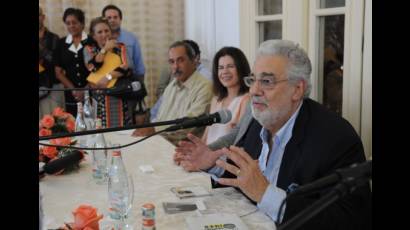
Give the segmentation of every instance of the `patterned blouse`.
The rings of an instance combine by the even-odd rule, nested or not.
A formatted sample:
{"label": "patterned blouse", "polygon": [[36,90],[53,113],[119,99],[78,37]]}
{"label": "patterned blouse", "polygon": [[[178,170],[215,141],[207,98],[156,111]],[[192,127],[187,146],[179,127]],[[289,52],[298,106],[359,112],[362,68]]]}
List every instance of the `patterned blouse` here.
{"label": "patterned blouse", "polygon": [[[112,127],[124,126],[132,123],[132,116],[128,107],[127,102],[122,99],[118,97],[108,96],[98,92],[93,91],[92,95],[97,102],[97,117],[102,119],[102,126],[107,128]],[[93,45],[87,45],[84,50],[84,59],[85,65],[89,67],[90,72],[94,72],[98,70],[103,64],[103,62],[98,62],[94,59],[100,50],[100,48],[95,44]],[[128,63],[129,58],[127,56],[125,45],[119,42],[118,46],[113,49],[112,53],[119,55],[121,59],[121,63]],[[114,70],[120,72],[126,75],[130,74],[130,70],[124,70],[119,67]]]}

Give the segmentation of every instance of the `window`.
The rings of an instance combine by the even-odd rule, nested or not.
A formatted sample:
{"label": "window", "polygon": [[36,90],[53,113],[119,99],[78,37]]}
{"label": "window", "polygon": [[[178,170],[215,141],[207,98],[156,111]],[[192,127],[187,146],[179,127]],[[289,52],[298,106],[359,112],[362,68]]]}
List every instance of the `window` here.
{"label": "window", "polygon": [[[261,42],[270,39],[286,39],[296,42],[307,51],[312,63],[312,72],[311,77],[312,89],[310,97],[347,119],[361,136],[363,140],[366,154],[371,156],[371,91],[371,9],[371,0],[311,0],[307,1],[293,0],[282,1],[278,0],[241,0],[240,19],[240,46],[247,56],[250,63],[254,62],[257,48]],[[367,22],[367,31],[364,37],[364,26]],[[368,55],[362,55],[367,50]],[[365,18],[365,8],[367,13]]]}
{"label": "window", "polygon": [[258,0],[258,15],[269,15],[282,14],[282,0]]}
{"label": "window", "polygon": [[343,7],[345,6],[345,2],[347,1],[344,0],[320,0],[320,8],[330,8],[339,7]]}
{"label": "window", "polygon": [[271,39],[281,39],[282,37],[282,22],[278,20],[274,21],[270,21],[258,22],[258,29],[259,33],[258,34],[258,38],[259,40],[258,45],[264,41]]}
{"label": "window", "polygon": [[257,31],[255,40],[257,41],[256,47],[264,41],[271,39],[282,39],[282,13],[283,9],[282,4],[282,0],[259,0],[254,2],[257,10],[254,22]]}
{"label": "window", "polygon": [[322,103],[330,110],[342,115],[343,84],[343,73],[344,41],[344,15],[333,15],[331,16],[324,16],[319,19],[320,30],[319,43],[319,57],[321,57],[318,64],[319,70],[319,77],[323,83],[322,92]]}

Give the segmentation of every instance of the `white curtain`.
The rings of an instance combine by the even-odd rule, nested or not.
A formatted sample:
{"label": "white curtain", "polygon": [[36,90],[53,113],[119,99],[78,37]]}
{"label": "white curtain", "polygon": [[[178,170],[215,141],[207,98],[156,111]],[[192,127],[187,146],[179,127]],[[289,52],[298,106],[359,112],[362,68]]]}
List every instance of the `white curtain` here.
{"label": "white curtain", "polygon": [[153,105],[157,99],[155,95],[158,79],[162,68],[167,65],[167,53],[169,45],[178,40],[184,39],[184,0],[97,0],[39,0],[40,5],[43,9],[46,16],[45,25],[53,32],[57,34],[61,37],[67,34],[65,26],[62,20],[64,10],[69,7],[74,7],[82,9],[85,13],[85,30],[88,34],[90,19],[100,16],[104,5],[113,4],[117,6],[121,9],[123,14],[122,27],[136,34],[141,44],[146,71],[145,76],[145,81],[148,92],[147,102],[149,106]]}

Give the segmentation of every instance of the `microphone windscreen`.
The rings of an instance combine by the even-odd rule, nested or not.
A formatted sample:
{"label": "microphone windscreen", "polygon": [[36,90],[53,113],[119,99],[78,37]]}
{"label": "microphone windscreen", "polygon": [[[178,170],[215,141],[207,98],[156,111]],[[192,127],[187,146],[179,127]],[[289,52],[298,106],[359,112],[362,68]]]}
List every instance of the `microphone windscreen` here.
{"label": "microphone windscreen", "polygon": [[83,153],[82,153],[79,151],[73,151],[73,152],[65,156],[47,163],[43,168],[44,172],[48,174],[53,174],[58,172],[66,168],[79,162],[83,157]]}
{"label": "microphone windscreen", "polygon": [[131,83],[132,91],[135,92],[140,90],[141,88],[141,83],[137,81],[135,81]]}
{"label": "microphone windscreen", "polygon": [[221,110],[216,113],[218,113],[220,118],[220,122],[219,123],[225,124],[229,122],[232,118],[232,114],[230,110],[224,109],[225,110]]}

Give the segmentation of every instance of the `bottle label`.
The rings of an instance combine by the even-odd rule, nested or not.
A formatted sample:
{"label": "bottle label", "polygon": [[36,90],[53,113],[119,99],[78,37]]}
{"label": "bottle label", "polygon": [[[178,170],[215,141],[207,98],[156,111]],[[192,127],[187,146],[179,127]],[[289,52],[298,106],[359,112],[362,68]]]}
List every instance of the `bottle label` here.
{"label": "bottle label", "polygon": [[113,208],[109,208],[109,214],[110,218],[111,218],[115,220],[119,220],[120,219],[120,215],[118,211],[117,210]]}
{"label": "bottle label", "polygon": [[92,174],[93,178],[96,182],[97,184],[100,183],[105,182],[106,179],[105,174],[102,170],[96,167],[94,169],[93,167],[93,172]]}
{"label": "bottle label", "polygon": [[147,203],[142,206],[142,229],[145,230],[155,230],[155,206],[151,203]]}
{"label": "bottle label", "polygon": [[122,194],[121,192],[112,192],[110,195],[110,203],[109,214],[112,219],[120,219],[121,215],[122,214],[126,215],[127,209],[128,198],[125,197],[127,197],[126,194]]}

